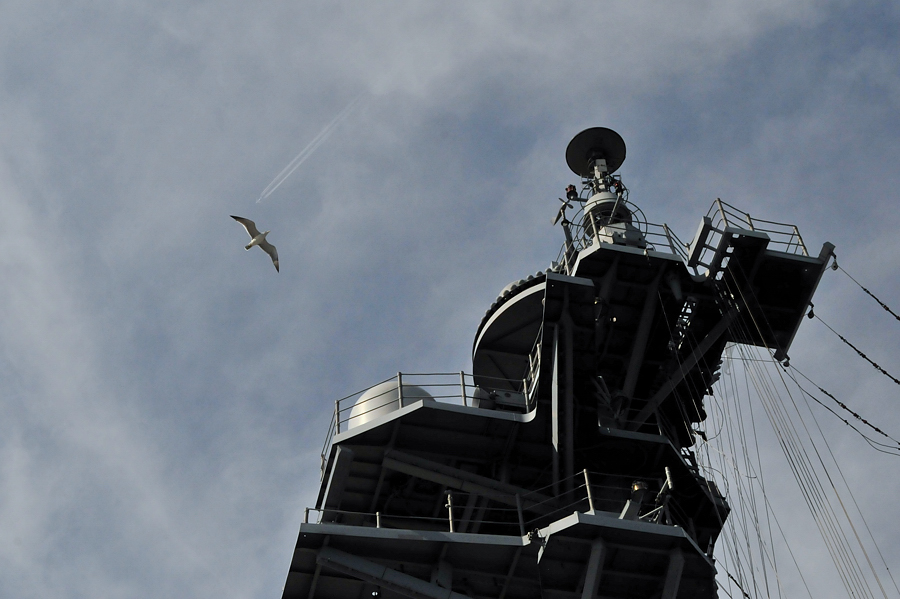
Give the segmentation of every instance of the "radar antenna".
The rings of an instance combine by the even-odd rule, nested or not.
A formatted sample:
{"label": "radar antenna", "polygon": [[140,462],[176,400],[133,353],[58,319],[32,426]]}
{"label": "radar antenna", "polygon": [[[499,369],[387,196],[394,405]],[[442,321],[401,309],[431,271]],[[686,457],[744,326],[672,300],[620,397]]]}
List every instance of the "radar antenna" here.
{"label": "radar antenna", "polygon": [[593,127],[585,130],[576,135],[569,144],[566,151],[566,161],[571,170],[576,174],[586,179],[603,179],[615,172],[624,162],[626,154],[626,147],[623,138],[616,132],[610,129],[602,127]]}
{"label": "radar antenna", "polygon": [[[568,201],[577,200],[583,203],[583,214],[578,230],[582,243],[588,245],[594,241],[600,242],[646,247],[646,239],[640,230],[634,226],[636,215],[640,210],[628,203],[628,191],[618,175],[613,175],[623,164],[626,154],[625,140],[616,132],[604,127],[593,127],[580,132],[570,142],[566,151],[566,161],[571,170],[582,178],[583,192],[587,191],[587,197],[581,198],[574,190],[574,185],[567,188]],[[558,216],[565,219],[566,201]]]}

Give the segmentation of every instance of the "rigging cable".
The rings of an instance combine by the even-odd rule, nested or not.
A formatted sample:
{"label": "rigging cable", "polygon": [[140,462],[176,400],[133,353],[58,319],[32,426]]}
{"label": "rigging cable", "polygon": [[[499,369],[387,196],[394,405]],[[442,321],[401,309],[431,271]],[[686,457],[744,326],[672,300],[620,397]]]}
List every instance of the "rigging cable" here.
{"label": "rigging cable", "polygon": [[[871,570],[875,577],[876,582],[881,590],[883,595],[887,599],[887,594],[875,570],[874,566],[851,519],[844,502],[838,492],[831,475],[825,465],[821,455],[817,446],[813,443],[813,449],[823,469],[829,484],[834,492],[839,504]],[[849,490],[848,486],[841,470],[814,414],[807,403],[807,407],[820,434],[836,468],[841,477],[844,481],[845,487]],[[798,408],[792,394],[788,389],[788,394],[795,409],[800,417]],[[806,431],[808,436],[811,437],[805,421],[801,418],[801,423]],[[780,371],[777,371],[786,389],[787,385]],[[853,498],[852,491],[849,495]],[[860,512],[860,517],[865,521]]]}
{"label": "rigging cable", "polygon": [[[739,345],[738,349],[746,367],[745,371],[753,382],[770,422],[799,485],[805,501],[822,534],[823,540],[837,566],[837,571],[850,594],[856,596],[867,596],[864,582],[859,575],[859,567],[854,568],[851,553],[846,545],[846,538],[829,503],[825,499],[825,494],[813,470],[812,464],[802,442],[784,409],[778,401],[778,395],[774,390],[776,386],[770,375],[766,376],[759,361],[749,357],[746,352],[749,348]],[[757,335],[750,334],[749,322],[739,319],[732,325],[734,338],[751,339]],[[751,313],[750,318],[758,336],[762,337],[760,326]],[[730,296],[735,299],[743,294],[739,287],[733,294],[727,281]],[[747,305],[746,297],[741,300]],[[772,363],[770,355],[768,362]]]}
{"label": "rigging cable", "polygon": [[[787,392],[788,396],[791,401],[803,427],[810,441],[818,459],[837,499],[843,511],[848,523],[852,530],[862,552],[876,581],[884,596],[887,597],[884,587],[881,582],[880,578],[876,572],[867,551],[860,538],[855,526],[850,518],[850,516],[839,493],[833,482],[830,474],[823,461],[817,445],[813,441],[806,424],[798,409],[795,401],[780,370],[776,369],[782,384]],[[857,512],[862,520],[866,528],[869,532],[869,536],[877,551],[881,557],[895,588],[899,591],[897,584],[885,562],[877,543],[872,535],[864,516],[859,508],[852,491],[846,481],[827,440],[824,435],[807,401],[807,407],[816,425],[835,466],[837,469],[844,483],[846,489],[857,508]],[[758,330],[759,325],[751,314],[751,318]],[[753,295],[752,288],[749,293]],[[767,321],[766,323],[767,326],[771,327]],[[796,384],[797,380],[792,378]],[[762,319],[765,320],[764,314]],[[849,544],[846,548],[849,549]],[[858,562],[856,567],[859,567]]]}
{"label": "rigging cable", "polygon": [[[897,585],[884,557],[873,536],[867,522],[860,509],[855,497],[851,491],[850,496],[868,533],[870,538],[874,544],[875,548],[882,560],[882,562],[890,577],[895,589],[900,593],[900,589]],[[849,491],[849,486],[837,461],[826,439],[825,445],[838,472],[845,486]],[[856,537],[873,572],[874,572],[874,568],[868,555],[868,553],[863,545],[855,528],[851,521],[851,527]],[[807,401],[807,407],[820,434],[824,440],[824,435],[818,422]],[[884,595],[887,596],[881,583],[879,578],[875,577],[878,583],[881,588]],[[839,501],[841,502],[841,506],[844,510],[849,521],[849,514],[847,514],[846,509],[839,497]],[[831,484],[831,478],[826,469],[826,474]]]}
{"label": "rigging cable", "polygon": [[845,537],[838,524],[813,469],[812,464],[803,445],[782,404],[777,401],[778,395],[774,393],[773,380],[765,375],[760,365],[754,363],[748,371],[776,435],[799,485],[806,504],[820,531],[824,542],[835,563],[837,571],[851,596],[869,596],[860,586],[859,578],[855,573],[849,553],[840,540]]}
{"label": "rigging cable", "polygon": [[814,386],[821,392],[830,398],[844,410],[851,414],[855,418],[876,432],[892,441],[896,446],[878,442],[867,436],[848,421],[801,386],[791,372],[786,370],[786,367],[782,366],[798,387],[803,393],[815,401],[856,432],[872,446],[878,451],[892,455],[900,455],[873,446],[878,445],[882,447],[900,451],[900,442],[869,422],[861,416],[814,382],[800,371],[792,364],[791,366],[794,371]]}
{"label": "rigging cable", "polygon": [[[756,534],[761,560],[765,555],[759,520],[754,500],[754,495],[749,487],[751,483],[738,479],[737,492],[738,498],[743,508],[740,512],[739,521],[744,532],[745,548],[746,555],[749,561],[749,566],[755,591],[760,595],[760,589],[755,576],[757,569],[754,562],[754,556],[750,544],[751,537],[750,532],[751,525]],[[736,423],[736,430],[732,429],[728,437],[728,441],[732,455],[743,456],[745,467],[750,471],[749,453],[747,447],[743,415],[740,402],[735,402],[727,421]],[[767,569],[761,568],[766,589],[766,596],[769,596]]]}
{"label": "rigging cable", "polygon": [[856,597],[872,597],[871,593],[862,577],[858,563],[847,545],[847,538],[826,495],[809,455],[799,435],[799,431],[793,424],[786,410],[786,405],[778,400],[778,394],[774,392],[774,382],[759,365],[753,365],[749,372],[781,446],[798,482],[808,509],[816,522],[825,544],[834,561],[837,571],[850,595]]}
{"label": "rigging cable", "polygon": [[[766,595],[769,596],[768,572],[765,566],[766,561],[773,565],[777,581],[777,569],[774,565],[774,555],[770,555],[766,550],[766,544],[762,537],[759,517],[754,500],[755,496],[751,489],[745,489],[737,465],[731,461],[731,466],[739,475],[736,486],[737,497],[741,506],[747,508],[732,518],[722,522],[719,513],[720,524],[730,530],[731,535],[725,535],[722,540],[725,546],[726,555],[730,554],[737,574],[742,579],[746,579],[759,594],[760,587],[755,575],[758,569],[754,564],[754,554],[750,546],[751,532],[746,520],[749,511],[759,545],[758,554],[761,561]],[[699,389],[685,370],[679,354],[676,349],[674,356],[678,367],[684,378],[684,384],[688,387],[687,395],[698,415],[703,414],[702,399],[697,400],[707,394],[705,389]],[[686,412],[685,402],[676,386],[672,391],[675,405],[681,413],[682,421],[689,435],[696,433],[689,426],[690,418]],[[668,326],[670,321],[666,313],[666,307],[661,293],[657,290],[657,294],[673,347],[677,344],[673,330]],[[690,346],[697,347],[701,344],[690,330],[686,330],[681,340],[690,342]],[[735,518],[740,525],[747,547],[742,547],[737,542],[740,537],[735,527]],[[723,430],[725,422],[731,420],[727,413],[727,403],[719,407],[722,412]],[[732,453],[737,454],[734,447],[735,439],[728,433],[721,441],[732,445]],[[717,367],[711,368],[703,356],[697,362],[708,371],[713,372]],[[712,446],[707,442],[704,446],[707,451],[707,458],[710,463],[709,468],[714,471],[708,453]],[[713,495],[718,494],[707,479],[707,490]],[[728,478],[722,480],[726,486],[725,493],[730,496]],[[723,463],[721,472],[725,470],[724,452],[718,452]],[[743,451],[748,468],[752,468],[747,453]],[[774,548],[771,538],[771,527],[769,527],[769,545]],[[746,594],[740,582],[735,581],[742,593]],[[743,438],[739,440],[746,449],[746,442]],[[745,561],[749,565],[745,569]],[[662,416],[657,412],[658,419]],[[700,382],[705,385],[705,381]]]}
{"label": "rigging cable", "polygon": [[[821,483],[815,473],[815,469],[799,435],[799,430],[792,424],[783,404],[776,401],[777,397],[775,380],[758,365],[753,365],[749,372],[758,371],[754,383],[788,460],[794,472],[808,505],[818,525],[843,581],[851,595],[871,596],[871,592],[858,561],[853,555],[842,527]],[[734,290],[726,278],[724,282],[735,301],[739,295],[744,306],[752,305],[744,294],[744,289],[736,281]],[[783,378],[779,373],[783,385],[817,455],[818,451]],[[760,339],[766,338],[751,309],[748,315]],[[739,320],[735,325],[738,329],[748,327],[748,323]],[[771,326],[762,315],[766,325],[771,331]],[[753,296],[754,304],[758,305],[758,300]],[[824,469],[824,464],[819,455],[819,461]],[[837,491],[832,483],[832,489],[837,495]],[[753,339],[753,335],[744,338]]]}
{"label": "rigging cable", "polygon": [[[741,409],[742,403],[736,401],[736,406],[740,422],[739,431],[741,444],[744,450],[743,454],[746,467],[750,469],[752,465],[748,448],[749,446],[748,437],[744,423],[743,409]],[[751,512],[760,547],[764,546],[757,503],[756,496],[752,491],[752,486],[748,485]],[[774,572],[777,582],[777,561],[774,555],[774,545],[771,534],[771,524],[766,513],[767,518],[769,537],[769,545],[771,546],[773,554],[771,558]],[[763,568],[763,575],[767,593],[770,597],[769,588],[768,573],[767,569]],[[747,408],[750,412],[749,417],[752,424],[754,420],[751,406],[748,401]],[[755,442],[757,457],[759,456],[758,439],[754,434],[753,438]],[[760,479],[760,484],[763,489],[765,488],[764,481]]]}
{"label": "rigging cable", "polygon": [[[781,578],[778,571],[777,562],[774,558],[774,548],[773,537],[771,533],[771,521],[773,519],[799,576],[807,592],[807,597],[813,598],[807,582],[800,568],[792,548],[770,503],[765,489],[764,478],[762,474],[762,463],[757,454],[759,474],[754,473],[753,464],[748,463],[749,470],[747,474],[740,472],[734,459],[729,459],[725,452],[715,448],[711,442],[703,440],[702,447],[705,451],[708,464],[702,465],[706,469],[718,472],[725,477],[725,460],[729,464],[735,473],[740,477],[755,481],[759,487],[766,510],[769,532],[768,541],[772,555],[765,551],[765,542],[757,530],[757,539],[761,542],[760,554],[768,558],[768,563],[773,570],[780,597],[782,592]],[[726,372],[728,378],[722,381],[723,393],[718,395],[721,401],[717,403],[732,401],[736,403],[742,399],[737,391],[738,386],[734,369],[728,369],[732,372]],[[723,463],[722,471],[712,467],[709,452],[711,450],[715,451]],[[742,571],[740,556],[733,552],[737,568]],[[730,486],[729,480],[726,476],[722,481],[726,488]],[[745,504],[742,500],[738,505],[734,505],[735,510],[739,505],[742,509],[747,509]],[[749,399],[749,383],[745,375],[744,379],[747,387],[747,395]],[[733,523],[729,519],[731,533],[735,534]],[[728,547],[728,535],[722,538]],[[725,434],[730,435],[729,429],[726,429]],[[730,389],[726,382],[730,379]],[[720,442],[725,443],[724,437]],[[753,428],[755,436],[755,422]],[[719,586],[723,591],[725,587]]]}
{"label": "rigging cable", "polygon": [[889,373],[882,367],[869,358],[861,351],[853,345],[845,338],[837,332],[816,314],[812,315],[823,324],[843,341],[847,345],[851,348],[861,357],[870,363],[876,369],[899,385],[900,385],[900,380]]}
{"label": "rigging cable", "polygon": [[[765,486],[765,481],[762,475],[761,458],[759,444],[759,437],[756,427],[756,418],[753,409],[753,404],[748,401],[753,437],[756,451],[756,460],[760,467],[760,476],[759,481],[766,510],[766,518],[770,543],[772,545],[773,561],[772,565],[779,591],[781,590],[781,582],[778,569],[778,562],[775,558],[775,549],[772,532],[771,520],[775,519],[780,531],[781,529],[780,525],[777,521],[777,517],[769,504]],[[812,597],[805,579],[797,566],[798,571],[808,594]],[[749,383],[745,378],[745,385],[747,389],[747,396],[750,397],[749,388]],[[790,548],[788,545],[788,550],[796,566],[796,561]],[[784,534],[782,530],[782,538]]]}
{"label": "rigging cable", "polygon": [[865,287],[861,284],[842,267],[838,266],[836,258],[835,259],[831,269],[839,270],[845,274],[867,294],[871,297],[886,311],[896,318],[900,322],[900,315],[897,314],[889,307]]}
{"label": "rigging cable", "polygon": [[[656,293],[669,336],[674,359],[678,370],[684,382],[688,388],[688,394],[691,400],[696,404],[695,391],[679,354],[676,337],[671,327],[662,293],[657,289]],[[742,562],[736,547],[731,546],[729,535],[724,535],[722,539],[726,556],[730,553],[739,576],[744,579]],[[673,400],[682,417],[682,423],[687,431],[689,436],[693,436],[694,432],[690,426],[690,420],[687,416],[677,385],[672,390]],[[716,513],[720,526],[733,528],[733,520],[723,518],[717,509]],[[654,410],[658,424],[662,425],[662,415],[659,409]],[[711,495],[715,494],[707,478],[706,486]],[[697,340],[691,335],[695,348],[698,344]],[[723,481],[726,485],[725,492],[728,495],[727,479]],[[721,588],[723,587],[717,580],[717,585]]]}
{"label": "rigging cable", "polygon": [[738,588],[746,599],[752,599],[752,597],[744,590],[736,579],[726,570],[726,573],[729,578],[738,586]]}
{"label": "rigging cable", "polygon": [[[810,500],[815,499],[813,503],[825,509],[822,513],[825,518],[819,521],[823,537],[828,531],[826,542],[831,547],[833,559],[843,563],[843,576],[849,592],[853,593],[849,586],[855,586],[858,591],[870,593],[868,585],[863,577],[859,562],[853,555],[842,527],[825,493],[825,489],[814,472],[813,464],[808,453],[804,448],[796,427],[792,424],[787,412],[783,412],[784,404],[779,405],[775,400],[778,395],[773,392],[776,386],[771,374],[766,371],[769,382],[764,384],[765,377],[761,377],[762,386],[757,389],[765,389],[769,401],[770,419],[775,416],[782,421],[783,428],[780,437],[785,433],[790,433],[781,440],[789,440],[793,446],[797,460],[795,465],[803,468],[794,471],[798,475],[805,471],[807,492],[815,493],[806,499]],[[817,456],[826,476],[831,481],[817,448],[790,392],[782,375],[778,372],[782,385],[786,391]],[[750,317],[760,337],[764,338],[760,325],[750,312]],[[843,504],[832,482],[831,487],[843,509]],[[747,298],[743,297],[743,290],[738,286],[738,291],[746,306]],[[849,520],[849,516],[844,508],[845,517]],[[771,327],[768,322],[764,322],[767,326]],[[851,520],[850,526],[854,527]]]}

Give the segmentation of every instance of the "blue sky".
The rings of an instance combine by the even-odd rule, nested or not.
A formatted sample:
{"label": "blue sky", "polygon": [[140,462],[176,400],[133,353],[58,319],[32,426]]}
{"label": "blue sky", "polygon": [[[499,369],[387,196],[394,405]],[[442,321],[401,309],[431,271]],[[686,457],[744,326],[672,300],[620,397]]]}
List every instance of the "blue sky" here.
{"label": "blue sky", "polygon": [[[888,1],[682,2],[676,7],[644,2],[298,2],[0,2],[0,275],[5,282],[0,306],[0,597],[279,597],[304,507],[314,502],[319,452],[334,400],[399,371],[469,371],[472,337],[483,313],[507,283],[548,267],[563,239],[549,223],[565,185],[575,182],[563,159],[567,142],[584,127],[605,126],[618,130],[629,146],[622,176],[650,222],[667,222],[686,240],[717,196],[763,218],[796,223],[811,248],[833,241],[842,266],[895,308],[900,287],[900,168],[900,7]],[[900,436],[898,388],[861,362],[817,321],[806,321],[791,352],[793,363],[885,431]],[[828,434],[884,555],[900,570],[900,524],[887,510],[900,491],[897,459],[877,454],[837,422]],[[839,273],[827,272],[815,301],[817,313],[893,373],[900,372],[897,324]],[[271,179],[357,96],[361,103],[317,150],[270,198],[254,203]],[[280,274],[261,251],[243,252],[246,235],[229,214],[255,219],[279,249]],[[815,547],[819,538],[798,507],[797,546]],[[827,555],[810,566],[832,597],[845,596],[828,578]]]}

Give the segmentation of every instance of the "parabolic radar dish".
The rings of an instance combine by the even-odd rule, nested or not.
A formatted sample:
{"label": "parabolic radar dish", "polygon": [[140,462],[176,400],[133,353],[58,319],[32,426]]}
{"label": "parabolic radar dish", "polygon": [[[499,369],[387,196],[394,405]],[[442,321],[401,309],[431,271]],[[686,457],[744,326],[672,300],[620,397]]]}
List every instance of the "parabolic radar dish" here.
{"label": "parabolic radar dish", "polygon": [[606,160],[608,173],[612,174],[623,164],[626,154],[626,147],[623,138],[616,132],[610,129],[602,127],[593,127],[585,130],[576,135],[569,144],[566,151],[566,162],[572,171],[582,177],[587,178],[593,177],[594,173],[593,168],[595,160],[602,158]]}

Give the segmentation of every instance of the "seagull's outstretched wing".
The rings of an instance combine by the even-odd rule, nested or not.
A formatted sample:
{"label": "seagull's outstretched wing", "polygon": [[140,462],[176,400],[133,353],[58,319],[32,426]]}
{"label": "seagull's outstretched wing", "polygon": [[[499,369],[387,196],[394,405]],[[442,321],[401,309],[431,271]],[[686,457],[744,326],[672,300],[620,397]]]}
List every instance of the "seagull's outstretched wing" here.
{"label": "seagull's outstretched wing", "polygon": [[259,247],[267,253],[271,257],[277,272],[280,272],[278,255],[275,246],[265,240],[264,242],[259,244]]}
{"label": "seagull's outstretched wing", "polygon": [[251,239],[257,237],[260,233],[255,224],[252,220],[245,218],[232,215],[230,216],[237,221],[242,224],[248,233],[250,235]]}

